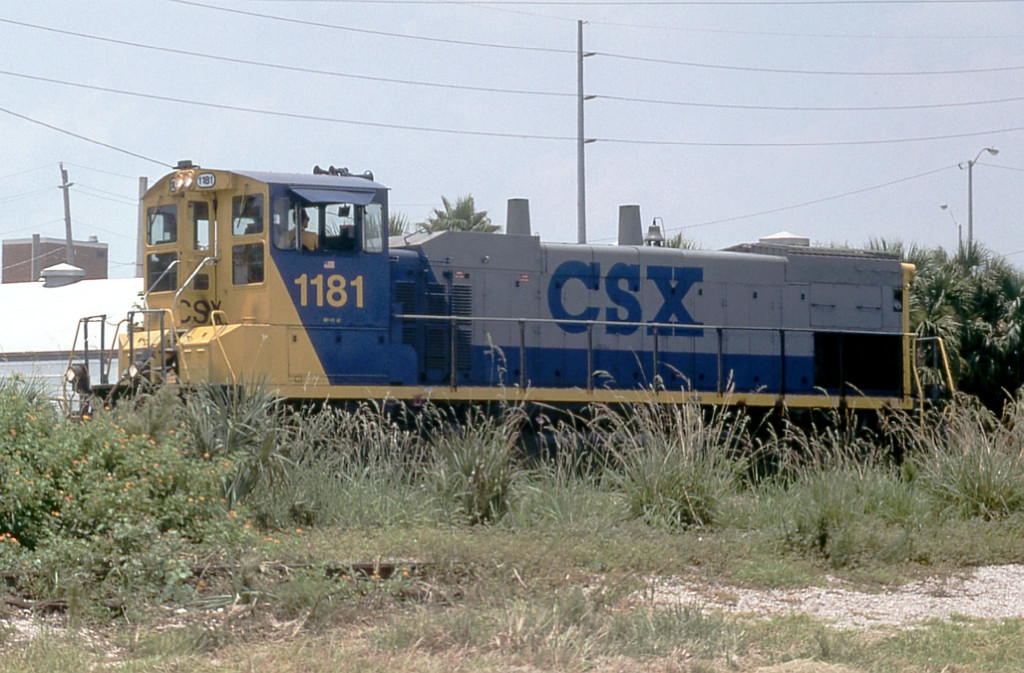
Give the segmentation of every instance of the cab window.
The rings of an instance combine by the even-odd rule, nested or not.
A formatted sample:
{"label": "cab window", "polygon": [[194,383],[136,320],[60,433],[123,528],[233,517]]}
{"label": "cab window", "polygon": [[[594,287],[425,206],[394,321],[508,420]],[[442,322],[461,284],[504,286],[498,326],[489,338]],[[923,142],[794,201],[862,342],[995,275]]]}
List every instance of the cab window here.
{"label": "cab window", "polygon": [[172,251],[167,253],[152,253],[146,256],[146,284],[147,292],[156,292],[173,291],[177,289],[177,268],[175,264],[178,255]]}
{"label": "cab window", "polygon": [[177,240],[177,204],[168,204],[148,208],[147,216],[147,229],[146,240],[148,245],[157,245],[173,243]]}
{"label": "cab window", "polygon": [[209,203],[202,201],[197,202],[189,202],[189,207],[192,212],[193,238],[193,249],[203,251],[210,249],[210,226]]}
{"label": "cab window", "polygon": [[263,194],[252,194],[254,195],[234,196],[232,204],[232,232],[235,236],[257,234],[263,232]]}
{"label": "cab window", "polygon": [[262,283],[264,279],[264,269],[263,246],[261,242],[252,244],[238,245],[232,247],[232,280],[234,285],[240,285]]}
{"label": "cab window", "polygon": [[383,208],[380,204],[372,203],[365,206],[351,203],[329,203],[313,204],[296,202],[286,198],[275,200],[273,217],[272,242],[278,249],[304,251],[323,250],[343,252],[362,252],[378,253],[383,250]]}
{"label": "cab window", "polygon": [[344,204],[328,204],[323,207],[323,216],[324,226],[322,231],[323,247],[330,250],[351,251],[356,249],[356,229],[361,220],[361,207],[346,203]]}
{"label": "cab window", "polygon": [[292,202],[286,198],[278,198],[275,204],[272,233],[272,239],[276,248],[286,250],[296,250],[301,249],[310,251],[319,248],[319,227],[320,215],[317,206],[304,206]]}
{"label": "cab window", "polygon": [[377,203],[371,203],[364,208],[363,221],[363,250],[366,252],[378,253],[383,250],[383,237],[385,234],[382,224],[383,216],[383,210],[381,205]]}

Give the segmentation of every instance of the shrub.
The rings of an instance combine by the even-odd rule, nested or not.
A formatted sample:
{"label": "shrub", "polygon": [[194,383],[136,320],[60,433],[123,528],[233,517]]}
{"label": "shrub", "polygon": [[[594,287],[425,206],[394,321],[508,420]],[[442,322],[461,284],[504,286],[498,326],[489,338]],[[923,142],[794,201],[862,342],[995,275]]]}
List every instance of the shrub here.
{"label": "shrub", "polygon": [[[232,468],[228,460],[196,459],[183,448],[183,436],[172,428],[157,436],[130,433],[124,428],[140,422],[130,407],[113,414],[99,414],[91,423],[64,423],[50,405],[10,384],[0,387],[0,555],[7,567],[20,567],[27,562],[39,569],[51,568],[54,576],[66,577],[64,563],[89,567],[93,575],[88,581],[119,574],[122,579],[133,573],[132,566],[144,557],[159,565],[167,561],[167,547],[219,538],[226,530],[240,529],[221,496],[223,481]],[[146,555],[160,549],[160,556]]]}

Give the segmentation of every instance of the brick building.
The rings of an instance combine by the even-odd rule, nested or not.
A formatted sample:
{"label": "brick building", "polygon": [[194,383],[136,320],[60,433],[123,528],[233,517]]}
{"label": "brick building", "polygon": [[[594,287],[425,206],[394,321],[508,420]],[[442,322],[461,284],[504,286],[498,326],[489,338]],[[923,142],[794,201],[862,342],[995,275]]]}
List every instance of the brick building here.
{"label": "brick building", "polygon": [[[38,273],[47,267],[66,262],[66,240],[62,239],[33,236],[32,238],[4,240],[2,244],[2,283],[28,282],[39,279]],[[85,270],[84,279],[106,279],[108,275],[108,244],[99,242],[96,236],[90,236],[88,241],[75,241],[73,265]],[[37,249],[37,264],[33,264],[33,247]],[[37,275],[33,279],[33,269]]]}

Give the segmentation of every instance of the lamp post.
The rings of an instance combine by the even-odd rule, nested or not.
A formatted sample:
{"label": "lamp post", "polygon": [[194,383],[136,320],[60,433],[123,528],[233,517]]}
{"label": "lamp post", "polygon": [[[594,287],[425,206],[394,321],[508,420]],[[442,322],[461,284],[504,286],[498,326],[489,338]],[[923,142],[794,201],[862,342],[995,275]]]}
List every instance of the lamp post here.
{"label": "lamp post", "polygon": [[[968,224],[967,249],[970,250],[973,244],[973,167],[977,162],[981,155],[986,152],[994,156],[998,154],[998,149],[991,147],[987,147],[980,150],[973,160],[966,162],[966,166],[968,173]],[[964,169],[964,164],[960,164],[960,168]]]}
{"label": "lamp post", "polygon": [[962,229],[960,224],[955,216],[954,212],[950,209],[948,204],[941,204],[940,207],[943,210],[948,210],[954,223],[955,224],[958,236],[958,249],[962,251],[963,249]]}
{"label": "lamp post", "polygon": [[938,207],[949,212],[949,216],[953,218],[953,222],[956,226],[956,244],[960,250],[964,250],[964,233],[957,219],[949,205],[945,203]]}

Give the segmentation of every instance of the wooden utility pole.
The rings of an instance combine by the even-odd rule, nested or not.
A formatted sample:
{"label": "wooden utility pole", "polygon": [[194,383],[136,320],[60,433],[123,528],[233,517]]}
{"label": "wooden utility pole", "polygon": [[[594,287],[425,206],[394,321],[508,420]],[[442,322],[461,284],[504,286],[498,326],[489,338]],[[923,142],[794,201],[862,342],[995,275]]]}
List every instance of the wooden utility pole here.
{"label": "wooden utility pole", "polygon": [[70,265],[74,265],[75,250],[74,249],[70,209],[69,189],[72,184],[68,182],[68,174],[61,161],[60,165],[59,163],[62,181],[61,187],[63,194],[64,214],[66,233],[66,262]]}

